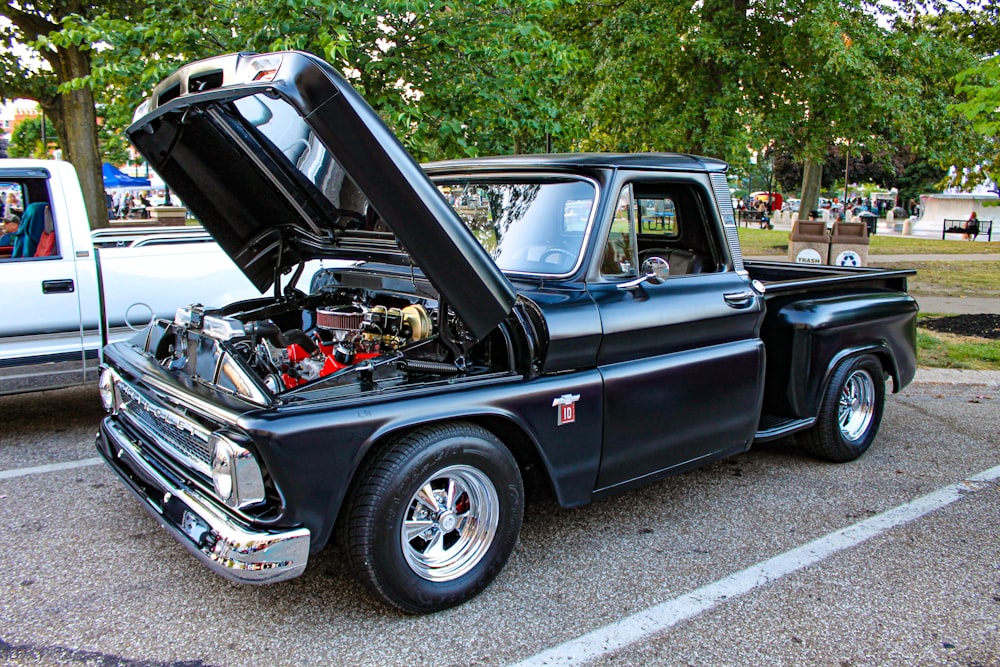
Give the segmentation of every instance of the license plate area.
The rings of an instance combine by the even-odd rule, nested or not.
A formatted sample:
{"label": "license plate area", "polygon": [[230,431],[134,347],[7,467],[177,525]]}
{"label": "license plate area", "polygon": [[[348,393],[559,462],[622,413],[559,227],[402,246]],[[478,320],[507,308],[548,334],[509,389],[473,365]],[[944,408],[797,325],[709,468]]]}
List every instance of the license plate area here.
{"label": "license plate area", "polygon": [[196,544],[201,545],[204,537],[210,530],[208,524],[195,514],[186,508],[182,514],[180,525],[180,529]]}

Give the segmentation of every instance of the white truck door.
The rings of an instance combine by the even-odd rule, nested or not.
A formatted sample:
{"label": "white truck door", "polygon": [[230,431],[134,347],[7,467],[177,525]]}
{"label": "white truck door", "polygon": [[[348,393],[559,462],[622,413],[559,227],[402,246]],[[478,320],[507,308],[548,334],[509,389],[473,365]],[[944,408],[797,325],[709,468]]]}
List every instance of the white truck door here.
{"label": "white truck door", "polygon": [[[47,243],[26,242],[10,256],[0,258],[0,284],[4,287],[0,302],[0,394],[17,393],[83,383],[85,356],[82,343],[79,292],[73,236],[69,228],[68,212],[58,167],[0,168],[0,189],[17,192],[22,208],[22,230],[33,235],[38,226],[54,235],[54,243],[45,255]],[[88,227],[82,199],[77,191],[83,217],[79,224]],[[43,215],[41,224],[37,220],[38,210]],[[79,189],[75,179],[69,186]]]}

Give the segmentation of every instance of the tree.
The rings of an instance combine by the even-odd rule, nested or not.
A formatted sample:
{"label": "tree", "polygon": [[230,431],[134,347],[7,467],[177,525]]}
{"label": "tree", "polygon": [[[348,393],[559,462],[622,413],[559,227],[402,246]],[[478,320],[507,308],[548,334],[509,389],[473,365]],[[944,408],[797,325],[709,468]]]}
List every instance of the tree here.
{"label": "tree", "polygon": [[[595,130],[585,143],[588,147],[615,150],[663,149],[700,153],[728,160],[735,171],[745,173],[751,154],[785,149],[807,166],[808,182],[803,182],[803,216],[816,205],[825,157],[833,146],[852,155],[891,153],[906,149],[939,161],[972,141],[967,124],[957,123],[945,113],[952,93],[940,82],[971,63],[971,53],[957,33],[939,30],[928,9],[913,3],[877,3],[864,0],[814,0],[806,4],[779,0],[706,0],[697,4],[675,0],[622,0],[616,3],[582,2],[561,25],[573,39],[587,45],[592,67],[578,79],[592,91],[584,98],[583,113]],[[886,144],[886,137],[906,137],[906,143]],[[949,12],[950,5],[934,9]]]}
{"label": "tree", "polygon": [[279,0],[265,4],[221,0],[210,5],[186,0],[175,3],[148,3],[133,21],[105,14],[78,22],[73,28],[108,46],[94,55],[94,72],[81,84],[112,95],[106,99],[106,121],[112,127],[125,128],[140,97],[169,72],[188,60],[230,52],[299,49],[316,53],[344,72],[417,157],[438,158],[533,149],[544,146],[546,134],[559,134],[568,111],[553,93],[558,82],[573,64],[573,50],[558,42],[543,28],[539,17],[561,5],[563,0],[482,0],[444,4],[416,0],[371,2],[303,0]]}
{"label": "tree", "polygon": [[74,164],[79,175],[92,228],[107,225],[107,219],[97,135],[97,118],[93,93],[87,87],[72,87],[70,82],[90,76],[91,43],[84,40],[82,34],[63,30],[62,21],[72,15],[93,16],[103,9],[111,9],[127,16],[128,0],[109,0],[85,3],[80,0],[12,0],[0,13],[9,22],[0,24],[0,38],[6,46],[0,48],[3,71],[0,75],[0,97],[35,99],[52,123],[66,159]]}
{"label": "tree", "polygon": [[981,170],[983,176],[989,177],[993,182],[995,191],[1000,195],[1000,129],[1000,56],[996,56],[961,72],[956,77],[956,92],[965,99],[953,105],[952,110],[972,122],[974,129],[984,137],[978,151],[956,155],[954,160],[959,172],[972,172]]}
{"label": "tree", "polygon": [[48,118],[44,118],[45,134],[44,143],[42,136],[42,117],[30,117],[21,121],[14,129],[8,149],[9,157],[16,158],[30,157],[44,159],[49,157],[49,148],[54,144],[55,149],[59,147],[58,138],[53,125]]}

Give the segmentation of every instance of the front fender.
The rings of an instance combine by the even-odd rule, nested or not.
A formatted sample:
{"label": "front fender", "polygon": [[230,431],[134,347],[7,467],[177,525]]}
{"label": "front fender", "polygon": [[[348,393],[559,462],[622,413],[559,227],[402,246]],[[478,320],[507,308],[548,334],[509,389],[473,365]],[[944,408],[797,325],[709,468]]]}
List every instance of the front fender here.
{"label": "front fender", "polygon": [[[391,398],[384,396],[337,405],[323,400],[311,405],[281,407],[242,416],[239,425],[252,437],[266,467],[286,501],[284,521],[307,526],[313,536],[312,550],[318,550],[327,542],[353,480],[365,459],[398,435],[426,425],[458,420],[509,425],[510,433],[518,434],[518,443],[508,443],[516,457],[525,452],[517,450],[521,445],[542,465],[561,506],[576,506],[590,501],[600,461],[603,426],[603,392],[600,374],[594,370],[528,379],[517,378],[461,383],[448,387],[429,387],[422,391],[408,391]],[[575,422],[559,425],[554,401],[565,394],[579,395]]]}

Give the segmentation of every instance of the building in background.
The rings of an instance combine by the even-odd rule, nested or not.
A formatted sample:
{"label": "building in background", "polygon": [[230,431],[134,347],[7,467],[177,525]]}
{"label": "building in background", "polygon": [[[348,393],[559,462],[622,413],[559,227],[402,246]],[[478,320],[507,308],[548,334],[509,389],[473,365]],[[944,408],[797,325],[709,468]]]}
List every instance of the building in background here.
{"label": "building in background", "polygon": [[6,102],[0,105],[0,132],[9,141],[16,126],[22,121],[28,118],[41,117],[42,111],[38,103],[32,100],[20,99]]}

